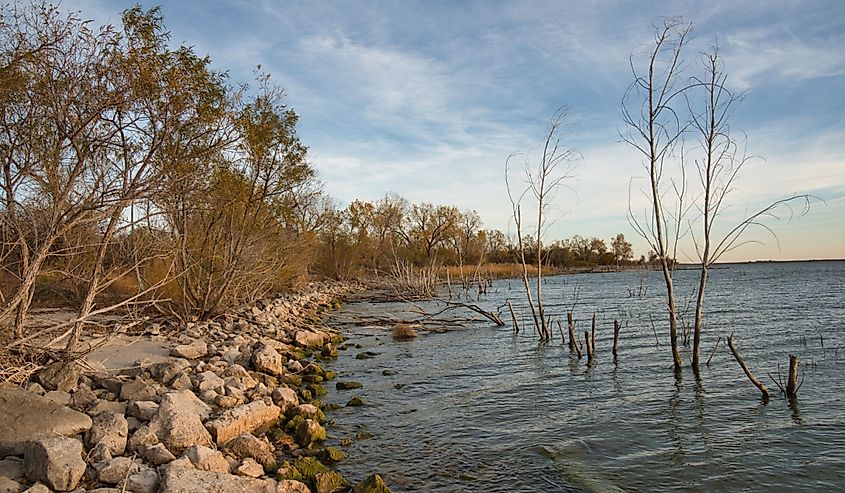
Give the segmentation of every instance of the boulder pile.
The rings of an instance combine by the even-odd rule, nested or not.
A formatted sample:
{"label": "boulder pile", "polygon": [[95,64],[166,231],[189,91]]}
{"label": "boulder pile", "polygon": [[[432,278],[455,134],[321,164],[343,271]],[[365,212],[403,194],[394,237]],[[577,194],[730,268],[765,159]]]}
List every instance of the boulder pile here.
{"label": "boulder pile", "polygon": [[350,491],[358,493],[390,491],[376,474],[353,486],[328,466],[345,457],[342,451],[325,445],[327,423],[319,396],[327,392],[324,383],[337,375],[322,368],[320,362],[337,356],[336,345],[344,339],[320,322],[320,316],[359,286],[345,283],[315,283],[299,294],[264,300],[214,321],[191,323],[168,330],[155,330],[146,336],[168,341],[171,348],[167,361],[138,360],[132,368],[92,372],[76,363],[55,362],[38,373],[25,389],[0,386],[0,493],[90,492],[95,493],[216,493],[243,492],[296,493]]}

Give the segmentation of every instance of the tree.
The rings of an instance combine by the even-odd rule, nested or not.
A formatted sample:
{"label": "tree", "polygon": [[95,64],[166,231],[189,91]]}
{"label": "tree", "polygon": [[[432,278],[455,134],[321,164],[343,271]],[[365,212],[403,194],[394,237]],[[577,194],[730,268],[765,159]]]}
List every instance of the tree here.
{"label": "tree", "polygon": [[[516,154],[508,157],[505,168],[505,178],[518,240],[518,250],[522,267],[522,280],[535,326],[541,339],[546,340],[552,336],[548,321],[545,316],[542,297],[543,236],[548,220],[547,212],[555,193],[559,187],[566,186],[565,181],[572,178],[573,164],[576,153],[573,149],[564,146],[561,135],[566,121],[566,108],[561,108],[553,115],[542,143],[542,148],[538,162],[533,165],[529,160],[529,154],[525,155],[522,168],[525,186],[515,197],[511,189],[508,174],[509,164]],[[522,201],[529,192],[536,201],[536,226],[534,230],[536,237],[535,249],[537,270],[536,289],[536,296],[532,297],[532,291],[529,282],[523,235]]]}
{"label": "tree", "polygon": [[[628,217],[633,227],[650,245],[660,264],[666,290],[671,353],[675,372],[680,372],[682,362],[677,339],[677,307],[673,282],[673,268],[668,259],[675,258],[681,231],[682,217],[685,210],[683,185],[672,181],[664,175],[665,164],[671,159],[674,151],[681,141],[686,125],[679,117],[673,106],[686,89],[679,81],[682,64],[681,53],[693,26],[678,19],[669,19],[656,28],[654,46],[648,54],[643,71],[638,71],[632,54],[631,67],[634,79],[624,94],[622,105],[622,114],[627,130],[622,135],[623,140],[641,154],[649,182],[648,197],[650,204],[645,220],[640,220],[630,206]],[[664,201],[667,190],[665,180],[670,181],[670,189],[676,192],[678,199],[673,208]]]}
{"label": "tree", "polygon": [[620,233],[611,241],[611,246],[613,254],[613,259],[618,269],[620,262],[630,261],[633,257],[632,243],[626,241],[624,234]]}

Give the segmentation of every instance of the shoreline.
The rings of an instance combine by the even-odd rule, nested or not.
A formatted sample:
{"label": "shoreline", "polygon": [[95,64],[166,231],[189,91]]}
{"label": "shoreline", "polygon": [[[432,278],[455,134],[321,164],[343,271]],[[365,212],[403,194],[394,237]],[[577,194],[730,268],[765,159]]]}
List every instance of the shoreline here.
{"label": "shoreline", "polygon": [[[0,385],[0,398],[12,409],[26,409],[26,413],[6,412],[0,423],[0,463],[12,469],[0,468],[0,478],[20,491],[38,481],[57,491],[115,488],[133,493],[205,492],[210,485],[222,491],[308,492],[353,489],[353,485],[330,467],[346,456],[341,450],[326,445],[327,412],[337,408],[323,405],[319,398],[327,393],[326,384],[338,376],[320,364],[338,357],[343,336],[322,322],[328,314],[366,287],[358,282],[322,282],[310,284],[299,292],[257,302],[211,321],[146,327],[133,337],[112,340],[112,346],[96,337],[88,342],[101,345],[80,362],[52,362],[34,373],[25,389],[8,384]],[[377,473],[358,480],[352,492],[390,491]],[[56,452],[79,449],[85,460]],[[68,473],[57,477],[56,468],[63,468]]]}

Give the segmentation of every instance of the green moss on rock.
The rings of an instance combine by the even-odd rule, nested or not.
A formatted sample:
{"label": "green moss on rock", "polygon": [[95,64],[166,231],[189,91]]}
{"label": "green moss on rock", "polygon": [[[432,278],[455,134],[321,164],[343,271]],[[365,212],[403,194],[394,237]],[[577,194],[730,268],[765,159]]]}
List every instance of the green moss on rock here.
{"label": "green moss on rock", "polygon": [[352,490],[352,493],[392,493],[379,474],[373,474],[355,485]]}
{"label": "green moss on rock", "polygon": [[355,396],[347,402],[346,406],[351,407],[357,407],[364,406],[366,403],[363,398],[359,396]]}

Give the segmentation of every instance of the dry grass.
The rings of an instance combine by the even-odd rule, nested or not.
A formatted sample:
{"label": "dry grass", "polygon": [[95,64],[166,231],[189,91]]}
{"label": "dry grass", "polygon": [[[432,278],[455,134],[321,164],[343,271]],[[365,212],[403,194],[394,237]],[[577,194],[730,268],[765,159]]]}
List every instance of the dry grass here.
{"label": "dry grass", "polygon": [[417,336],[415,328],[412,324],[404,323],[399,323],[394,326],[393,334],[393,338],[397,340],[406,340],[415,338]]}

